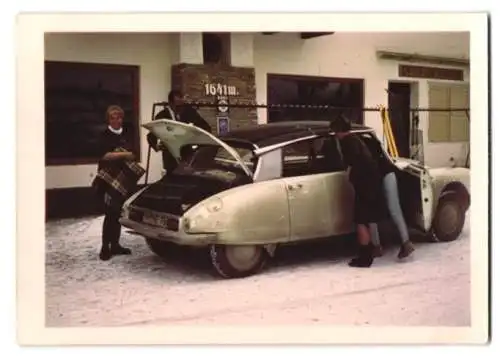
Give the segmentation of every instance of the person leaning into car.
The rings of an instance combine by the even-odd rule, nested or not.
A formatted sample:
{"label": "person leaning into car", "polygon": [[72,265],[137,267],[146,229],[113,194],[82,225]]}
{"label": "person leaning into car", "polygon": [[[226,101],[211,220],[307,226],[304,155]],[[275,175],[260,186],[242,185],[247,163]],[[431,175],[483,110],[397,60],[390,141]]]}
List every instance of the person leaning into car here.
{"label": "person leaning into car", "polygon": [[[401,242],[401,246],[397,258],[402,259],[411,255],[416,250],[409,238],[408,228],[400,205],[398,185],[395,171],[396,167],[387,157],[383,152],[382,146],[377,142],[369,140],[367,149],[377,162],[382,180],[382,185],[386,207],[391,218],[398,230]],[[374,256],[379,257],[383,255],[383,251],[379,239],[377,223],[370,223],[370,229],[372,238],[372,242],[374,246]],[[345,127],[341,130],[346,132],[351,129],[349,122],[345,119],[338,122]],[[361,139],[360,140],[361,143],[365,144]]]}
{"label": "person leaning into car", "polygon": [[[179,121],[185,123],[191,123],[196,126],[201,128],[208,132],[211,132],[211,127],[199,114],[193,107],[184,104],[184,97],[180,91],[172,90],[168,96],[168,104],[165,109],[161,111],[155,116],[154,120],[163,119],[167,119]],[[162,150],[163,169],[168,173],[172,172],[177,167],[177,161],[167,148],[162,144],[154,134],[150,132],[147,136],[148,144],[157,152]]]}
{"label": "person leaning into car", "polygon": [[[383,187],[388,210],[391,217],[396,226],[400,236],[401,246],[398,254],[398,258],[401,259],[405,258],[412,254],[415,249],[409,238],[408,228],[400,205],[398,185],[395,171],[396,167],[387,157],[382,151],[382,147],[379,145],[374,145],[373,152],[375,158],[378,162],[381,173]],[[380,242],[373,241],[376,246],[375,256],[381,256],[383,254]]]}
{"label": "person leaning into car", "polygon": [[340,144],[345,164],[349,167],[349,179],[354,189],[354,221],[356,225],[357,240],[359,245],[358,250],[358,255],[349,262],[349,265],[353,267],[371,267],[374,255],[373,248],[373,237],[378,235],[378,228],[375,224],[382,220],[383,206],[384,201],[383,198],[380,172],[377,161],[374,159],[366,146],[359,137],[350,133],[350,122],[344,119],[340,119],[331,124],[331,130],[335,132]]}

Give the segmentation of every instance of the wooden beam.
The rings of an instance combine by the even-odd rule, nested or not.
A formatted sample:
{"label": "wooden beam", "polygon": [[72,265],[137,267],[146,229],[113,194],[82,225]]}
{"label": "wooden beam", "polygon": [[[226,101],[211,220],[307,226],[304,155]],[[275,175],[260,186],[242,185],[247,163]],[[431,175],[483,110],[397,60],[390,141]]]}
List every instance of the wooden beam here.
{"label": "wooden beam", "polygon": [[300,35],[301,39],[309,39],[322,36],[334,34],[334,32],[301,32]]}
{"label": "wooden beam", "polygon": [[458,81],[464,81],[464,69],[454,69],[435,67],[420,66],[410,65],[399,65],[399,77],[427,78],[428,79],[438,79]]}
{"label": "wooden beam", "polygon": [[378,58],[382,59],[408,62],[419,63],[425,63],[443,65],[464,67],[468,67],[470,63],[469,59],[455,58],[444,57],[415,54],[408,53],[404,53],[385,51],[377,51],[376,53]]}

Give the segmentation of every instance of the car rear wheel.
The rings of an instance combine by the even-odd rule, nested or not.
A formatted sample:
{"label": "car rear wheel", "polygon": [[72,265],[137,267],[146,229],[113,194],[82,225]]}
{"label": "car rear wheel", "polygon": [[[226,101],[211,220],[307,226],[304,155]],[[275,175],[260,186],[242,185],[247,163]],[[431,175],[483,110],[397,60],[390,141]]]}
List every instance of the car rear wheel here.
{"label": "car rear wheel", "polygon": [[150,250],[155,254],[163,259],[166,259],[172,256],[175,246],[173,243],[162,241],[157,239],[149,238],[145,238],[146,243]]}
{"label": "car rear wheel", "polygon": [[463,205],[457,192],[450,191],[445,193],[440,197],[436,212],[433,221],[431,233],[434,241],[441,242],[448,242],[456,240],[462,232],[465,223],[466,209]]}
{"label": "car rear wheel", "polygon": [[225,278],[240,278],[250,276],[257,273],[262,270],[268,260],[269,255],[264,247],[256,245],[210,245],[210,255],[212,264],[219,275]]}

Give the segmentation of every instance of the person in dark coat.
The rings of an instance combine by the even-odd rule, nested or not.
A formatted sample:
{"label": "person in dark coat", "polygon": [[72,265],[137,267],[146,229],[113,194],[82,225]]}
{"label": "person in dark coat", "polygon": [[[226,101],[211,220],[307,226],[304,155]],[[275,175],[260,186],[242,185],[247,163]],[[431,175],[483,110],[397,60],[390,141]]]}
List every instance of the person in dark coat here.
{"label": "person in dark coat", "polygon": [[[191,123],[196,126],[203,129],[208,132],[211,132],[211,127],[199,114],[193,107],[185,104],[182,93],[176,90],[171,90],[168,96],[168,105],[155,116],[154,120],[163,119],[167,119],[179,121],[185,123]],[[147,138],[148,144],[157,152],[162,150],[163,167],[167,173],[173,172],[177,165],[177,161],[167,148],[161,144],[156,136],[152,133],[148,133]]]}
{"label": "person in dark coat", "polygon": [[[113,255],[131,255],[131,250],[120,245],[121,224],[119,222],[122,204],[126,196],[114,195],[110,195],[117,189],[125,191],[130,188],[125,188],[121,182],[115,177],[109,177],[114,173],[119,173],[124,166],[124,162],[134,162],[135,158],[131,148],[132,138],[122,125],[124,113],[123,109],[118,106],[114,105],[108,108],[106,115],[108,123],[107,127],[100,137],[99,150],[98,174],[93,182],[99,202],[104,205],[104,219],[102,231],[102,245],[99,256],[100,259],[105,261],[110,259]],[[130,173],[132,181],[136,180],[142,175],[143,171],[139,168],[137,173]],[[128,164],[133,166],[136,164]]]}
{"label": "person in dark coat", "polygon": [[[377,161],[372,156],[369,150],[361,139],[354,134],[350,133],[350,124],[345,118],[332,123],[331,128],[339,139],[345,164],[349,167],[349,179],[354,189],[355,194],[354,205],[354,220],[356,227],[359,249],[358,256],[350,261],[349,265],[355,267],[371,267],[373,260],[373,248],[371,236],[378,235],[378,229],[376,223],[383,220],[384,206],[384,200],[382,190],[382,180]],[[371,227],[374,232],[370,233]]]}

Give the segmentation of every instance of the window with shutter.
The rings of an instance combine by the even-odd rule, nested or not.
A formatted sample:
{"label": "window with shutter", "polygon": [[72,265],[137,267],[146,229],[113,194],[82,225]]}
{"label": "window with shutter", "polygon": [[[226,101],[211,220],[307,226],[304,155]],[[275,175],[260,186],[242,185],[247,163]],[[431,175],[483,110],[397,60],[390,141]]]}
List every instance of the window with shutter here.
{"label": "window with shutter", "polygon": [[[469,140],[469,120],[465,111],[429,111],[429,118],[428,136],[430,142],[464,142]],[[469,108],[469,90],[468,85],[444,84],[429,84],[429,108]]]}
{"label": "window with shutter", "polygon": [[[458,141],[460,142],[469,141],[469,121],[467,117],[467,113],[461,111],[457,112],[450,112],[450,141]],[[464,86],[452,86],[450,92],[450,108],[469,108],[469,91],[468,87]]]}

